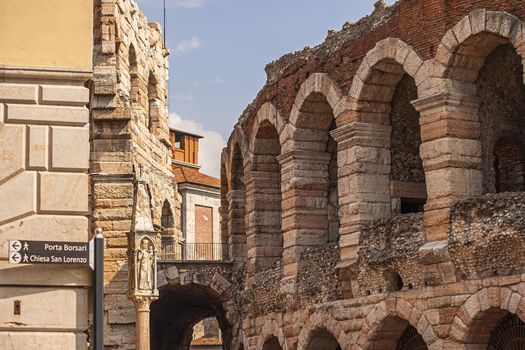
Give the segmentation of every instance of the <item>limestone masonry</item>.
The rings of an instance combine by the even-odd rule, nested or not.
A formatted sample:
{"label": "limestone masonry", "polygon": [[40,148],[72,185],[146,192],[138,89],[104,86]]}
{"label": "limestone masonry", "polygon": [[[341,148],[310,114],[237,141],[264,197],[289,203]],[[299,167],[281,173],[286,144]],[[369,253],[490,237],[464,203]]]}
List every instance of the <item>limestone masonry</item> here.
{"label": "limestone masonry", "polygon": [[224,343],[232,349],[370,349],[525,349],[524,199],[525,181],[525,93],[523,64],[525,57],[525,5],[518,0],[435,0],[423,1],[401,0],[390,7],[378,0],[374,12],[356,23],[346,23],[340,31],[330,31],[324,43],[284,56],[266,67],[268,81],[237,122],[222,155],[221,204],[223,238],[228,242],[233,265],[229,288],[213,299],[222,306],[216,312],[223,325]]}

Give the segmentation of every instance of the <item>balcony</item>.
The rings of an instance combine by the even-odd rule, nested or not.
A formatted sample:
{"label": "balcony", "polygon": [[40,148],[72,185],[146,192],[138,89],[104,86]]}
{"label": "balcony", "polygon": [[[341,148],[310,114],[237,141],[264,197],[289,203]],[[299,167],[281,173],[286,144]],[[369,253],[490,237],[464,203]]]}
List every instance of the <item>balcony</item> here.
{"label": "balcony", "polygon": [[221,243],[177,243],[166,243],[162,245],[161,252],[159,258],[160,262],[179,261],[185,261],[189,262],[194,261],[223,261],[228,260],[228,250],[227,244]]}

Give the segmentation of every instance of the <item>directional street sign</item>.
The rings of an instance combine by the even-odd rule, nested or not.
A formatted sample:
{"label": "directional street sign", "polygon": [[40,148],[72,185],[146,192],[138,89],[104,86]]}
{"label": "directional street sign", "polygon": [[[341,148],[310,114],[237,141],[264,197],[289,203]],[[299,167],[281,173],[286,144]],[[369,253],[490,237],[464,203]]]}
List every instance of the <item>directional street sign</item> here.
{"label": "directional street sign", "polygon": [[89,261],[90,251],[88,243],[78,242],[64,242],[42,241],[16,240],[9,240],[9,263],[14,264],[55,264],[78,265],[89,265]]}

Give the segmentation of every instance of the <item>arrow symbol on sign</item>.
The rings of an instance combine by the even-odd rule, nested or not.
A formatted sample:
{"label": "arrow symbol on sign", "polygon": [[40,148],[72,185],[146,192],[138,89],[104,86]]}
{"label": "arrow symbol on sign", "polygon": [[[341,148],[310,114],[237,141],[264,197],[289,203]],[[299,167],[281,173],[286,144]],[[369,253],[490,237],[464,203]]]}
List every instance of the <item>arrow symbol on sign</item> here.
{"label": "arrow symbol on sign", "polygon": [[11,256],[11,261],[15,263],[19,263],[21,261],[21,257],[20,253],[13,253]]}
{"label": "arrow symbol on sign", "polygon": [[22,246],[20,241],[18,240],[14,240],[12,241],[11,242],[11,250],[18,252]]}

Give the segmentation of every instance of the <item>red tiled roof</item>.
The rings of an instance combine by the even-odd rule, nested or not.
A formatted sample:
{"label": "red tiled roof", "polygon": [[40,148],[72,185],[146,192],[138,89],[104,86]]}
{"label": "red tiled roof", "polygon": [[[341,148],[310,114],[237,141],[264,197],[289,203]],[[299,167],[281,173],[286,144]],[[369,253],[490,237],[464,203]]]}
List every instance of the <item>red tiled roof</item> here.
{"label": "red tiled roof", "polygon": [[219,179],[202,173],[196,168],[180,165],[174,165],[173,169],[175,177],[177,183],[190,183],[217,188],[220,188],[220,181]]}
{"label": "red tiled roof", "polygon": [[191,345],[194,346],[209,346],[222,345],[222,339],[219,338],[215,336],[210,336],[212,337],[203,337],[195,339],[192,340]]}

